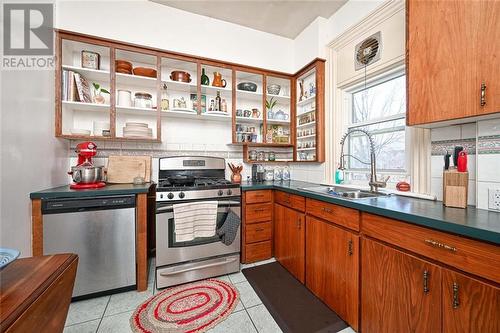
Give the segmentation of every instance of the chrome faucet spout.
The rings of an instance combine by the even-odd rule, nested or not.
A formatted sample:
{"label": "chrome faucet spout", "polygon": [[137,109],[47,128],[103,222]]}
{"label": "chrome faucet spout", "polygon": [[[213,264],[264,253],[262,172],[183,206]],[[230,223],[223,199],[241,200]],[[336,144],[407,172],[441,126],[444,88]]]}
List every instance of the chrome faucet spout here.
{"label": "chrome faucet spout", "polygon": [[340,143],[341,145],[341,150],[339,166],[339,170],[345,170],[345,156],[351,156],[344,154],[344,146],[346,138],[353,133],[358,132],[364,134],[368,137],[370,148],[370,179],[369,184],[371,192],[377,192],[379,188],[385,188],[387,184],[389,177],[382,181],[377,180],[376,171],[376,165],[375,146],[374,141],[372,135],[368,131],[361,129],[352,129],[345,133],[341,139]]}

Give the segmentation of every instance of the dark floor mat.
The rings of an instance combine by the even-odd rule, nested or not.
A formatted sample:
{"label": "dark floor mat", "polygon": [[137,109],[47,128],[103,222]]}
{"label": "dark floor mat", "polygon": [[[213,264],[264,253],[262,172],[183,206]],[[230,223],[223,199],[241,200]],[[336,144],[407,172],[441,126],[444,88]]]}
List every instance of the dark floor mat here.
{"label": "dark floor mat", "polygon": [[242,272],[284,333],[332,333],[340,331],[348,326],[336,313],[331,310],[277,262],[244,269],[243,268]]}

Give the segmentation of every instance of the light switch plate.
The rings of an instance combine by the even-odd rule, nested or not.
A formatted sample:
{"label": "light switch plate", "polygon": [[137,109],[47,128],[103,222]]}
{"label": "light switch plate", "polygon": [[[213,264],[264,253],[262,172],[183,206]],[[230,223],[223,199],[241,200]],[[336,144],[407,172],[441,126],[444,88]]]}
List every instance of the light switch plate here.
{"label": "light switch plate", "polygon": [[500,189],[496,188],[489,188],[488,191],[489,195],[488,204],[488,208],[494,210],[500,210]]}

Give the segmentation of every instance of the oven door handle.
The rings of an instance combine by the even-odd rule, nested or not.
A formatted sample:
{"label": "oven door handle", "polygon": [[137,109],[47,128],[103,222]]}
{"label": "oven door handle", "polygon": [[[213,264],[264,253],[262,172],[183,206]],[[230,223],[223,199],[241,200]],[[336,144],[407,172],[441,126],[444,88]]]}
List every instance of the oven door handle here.
{"label": "oven door handle", "polygon": [[192,267],[172,272],[164,273],[160,273],[161,276],[170,276],[179,274],[195,270],[202,269],[219,266],[228,264],[233,262],[236,261],[236,258],[231,258],[233,259],[226,260],[223,262],[219,262],[198,266]]}
{"label": "oven door handle", "polygon": [[[238,207],[240,206],[240,202],[238,201],[219,201],[218,203],[218,207]],[[156,213],[168,213],[173,212],[173,205],[166,205],[168,206],[163,206],[156,209]]]}

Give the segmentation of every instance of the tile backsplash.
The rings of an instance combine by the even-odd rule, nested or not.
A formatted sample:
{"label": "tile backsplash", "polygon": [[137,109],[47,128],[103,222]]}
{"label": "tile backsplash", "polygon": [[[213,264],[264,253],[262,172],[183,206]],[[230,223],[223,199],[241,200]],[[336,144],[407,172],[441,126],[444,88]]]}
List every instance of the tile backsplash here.
{"label": "tile backsplash", "polygon": [[442,200],[442,172],[444,164],[444,156],[447,150],[451,155],[455,146],[463,146],[468,153],[469,188],[468,199],[469,205],[475,205],[479,208],[484,209],[488,209],[488,193],[489,189],[500,189],[500,118],[496,119],[480,121],[473,123],[432,129],[431,134],[432,147],[431,152],[431,192],[437,196],[439,200]]}

